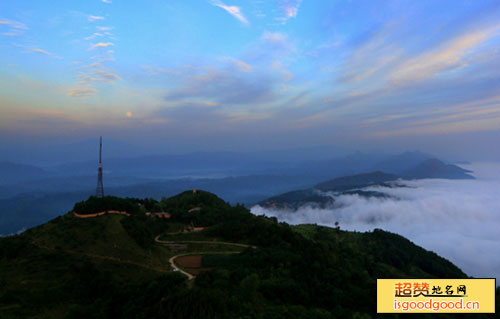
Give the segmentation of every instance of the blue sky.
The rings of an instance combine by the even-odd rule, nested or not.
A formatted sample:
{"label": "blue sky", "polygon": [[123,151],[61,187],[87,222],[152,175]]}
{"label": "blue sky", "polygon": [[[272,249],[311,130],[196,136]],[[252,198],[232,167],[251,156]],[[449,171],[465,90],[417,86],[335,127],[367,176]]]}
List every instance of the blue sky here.
{"label": "blue sky", "polygon": [[0,7],[0,144],[82,140],[99,135],[139,143],[146,139],[156,148],[165,145],[187,151],[206,149],[251,150],[327,145],[336,145],[353,148],[412,149],[461,155],[466,149],[500,156],[490,145],[500,137],[500,1],[429,1],[215,0],[149,0],[139,1],[107,0],[61,1],[2,1]]}

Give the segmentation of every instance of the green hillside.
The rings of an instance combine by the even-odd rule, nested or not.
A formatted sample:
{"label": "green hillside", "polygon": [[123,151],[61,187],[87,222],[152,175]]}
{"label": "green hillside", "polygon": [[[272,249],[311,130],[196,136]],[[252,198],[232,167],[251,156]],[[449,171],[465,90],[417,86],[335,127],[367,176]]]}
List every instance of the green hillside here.
{"label": "green hillside", "polygon": [[[312,225],[290,226],[262,216],[255,216],[242,206],[231,206],[211,193],[199,192],[186,192],[162,201],[110,198],[101,200],[93,198],[75,205],[79,213],[94,213],[102,209],[130,208],[132,216],[109,214],[92,218],[76,218],[72,212],[19,235],[0,239],[0,318],[383,318],[375,314],[376,278],[465,278],[466,274],[448,261],[415,245],[401,236],[380,230],[366,233],[359,233]],[[200,265],[175,264],[181,271],[175,271],[168,261],[182,255],[192,256],[201,261]],[[170,219],[149,217],[146,212],[169,212]],[[183,271],[196,276],[189,281]],[[477,315],[472,318],[492,318],[487,316]],[[455,318],[441,314],[439,318]]]}

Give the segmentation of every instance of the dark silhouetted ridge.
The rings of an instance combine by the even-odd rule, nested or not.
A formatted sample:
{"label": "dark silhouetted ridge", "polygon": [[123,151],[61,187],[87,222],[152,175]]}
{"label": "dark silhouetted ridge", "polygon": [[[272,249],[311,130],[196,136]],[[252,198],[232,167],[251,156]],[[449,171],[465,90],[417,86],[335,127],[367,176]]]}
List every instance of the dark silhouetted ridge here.
{"label": "dark silhouetted ridge", "polygon": [[379,171],[376,172],[342,177],[333,179],[316,185],[314,188],[324,191],[342,191],[360,187],[366,187],[371,185],[376,184],[397,180],[399,178],[397,175],[389,174]]}
{"label": "dark silhouetted ridge", "polygon": [[474,179],[474,177],[468,174],[472,171],[463,169],[455,165],[451,164],[447,164],[437,159],[429,159],[422,162],[416,166],[406,171],[402,176],[408,179],[440,178],[447,179]]}

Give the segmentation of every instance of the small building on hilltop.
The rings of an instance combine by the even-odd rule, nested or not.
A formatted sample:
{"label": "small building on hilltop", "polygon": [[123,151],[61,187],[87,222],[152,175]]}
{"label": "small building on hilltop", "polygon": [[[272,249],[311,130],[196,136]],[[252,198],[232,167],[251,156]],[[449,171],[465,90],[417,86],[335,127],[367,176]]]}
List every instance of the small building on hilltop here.
{"label": "small building on hilltop", "polygon": [[171,214],[166,212],[146,212],[145,215],[154,218],[158,218],[169,219],[171,218]]}

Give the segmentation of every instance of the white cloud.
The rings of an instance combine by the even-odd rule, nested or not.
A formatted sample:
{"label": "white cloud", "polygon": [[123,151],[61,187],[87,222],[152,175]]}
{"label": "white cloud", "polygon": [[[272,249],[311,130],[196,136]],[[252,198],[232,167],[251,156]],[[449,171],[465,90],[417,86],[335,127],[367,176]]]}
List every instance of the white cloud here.
{"label": "white cloud", "polygon": [[96,62],[86,66],[92,70],[90,71],[84,71],[80,72],[77,76],[77,85],[84,86],[92,85],[94,81],[95,82],[104,83],[114,85],[115,81],[121,80],[120,76],[110,71],[103,68],[100,62]]}
{"label": "white cloud", "polygon": [[7,36],[19,36],[23,34],[28,28],[26,25],[20,22],[7,20],[0,20],[0,26],[3,25],[9,27],[9,29],[7,32],[3,32],[2,35]]}
{"label": "white cloud", "polygon": [[100,31],[109,31],[113,30],[113,27],[100,26],[96,26],[96,29]]}
{"label": "white cloud", "polygon": [[500,174],[491,174],[500,171],[500,164],[485,166],[474,165],[468,168],[482,173],[477,180],[423,180],[406,182],[412,188],[372,188],[373,190],[382,191],[399,199],[364,198],[356,195],[335,196],[336,204],[341,208],[331,209],[314,209],[310,207],[302,207],[296,212],[281,210],[271,210],[256,206],[251,209],[254,214],[265,214],[293,224],[314,223],[331,226],[338,220],[342,229],[361,231],[367,231],[378,228],[401,234],[417,244],[450,260],[468,274],[477,277],[493,277],[500,278],[500,239],[497,232],[500,227]]}
{"label": "white cloud", "polygon": [[210,2],[213,5],[219,7],[223,9],[234,17],[240,21],[245,24],[249,24],[248,20],[246,18],[242,13],[240,7],[234,6],[228,6],[218,0],[214,0]]}
{"label": "white cloud", "polygon": [[92,44],[90,48],[89,49],[89,50],[93,50],[97,48],[107,47],[112,46],[114,46],[114,43],[110,42],[105,42],[107,43],[101,42],[93,44]]}
{"label": "white cloud", "polygon": [[39,48],[35,48],[30,50],[33,52],[36,52],[41,53],[46,55],[50,55],[52,54],[47,51]]}
{"label": "white cloud", "polygon": [[273,32],[265,31],[262,35],[261,37],[262,39],[271,43],[286,43],[286,37],[284,34],[277,32]]}
{"label": "white cloud", "polygon": [[105,34],[96,32],[92,34],[92,35],[85,38],[84,39],[86,40],[90,40],[95,38],[105,36],[103,35]]}
{"label": "white cloud", "polygon": [[72,88],[67,91],[68,96],[73,97],[79,98],[88,97],[97,94],[98,92],[96,89],[92,88]]}
{"label": "white cloud", "polygon": [[291,18],[295,18],[298,14],[299,8],[302,1],[303,0],[281,0],[279,5],[281,10],[282,10],[282,16],[277,18],[276,20],[286,23],[287,20]]}
{"label": "white cloud", "polygon": [[276,52],[279,52],[281,57],[285,54],[290,53],[296,51],[296,48],[288,41],[288,37],[284,34],[279,32],[274,32],[264,31],[260,39],[261,43],[266,45],[265,46],[271,49]]}
{"label": "white cloud", "polygon": [[88,21],[91,22],[99,21],[100,20],[104,20],[104,17],[100,16],[97,16],[91,15],[88,17]]}
{"label": "white cloud", "polygon": [[100,0],[104,3],[110,4],[113,2],[110,0]]}
{"label": "white cloud", "polygon": [[28,51],[23,51],[23,53],[31,53],[35,52],[36,53],[40,53],[57,59],[61,59],[61,57],[54,54],[43,49],[39,48],[33,48]]}
{"label": "white cloud", "polygon": [[414,58],[399,66],[392,76],[393,80],[398,83],[403,82],[424,80],[431,77],[436,76],[445,71],[462,67],[467,65],[465,58],[471,55],[474,55],[483,43],[493,38],[498,36],[498,32],[500,25],[496,25],[491,27],[474,30],[461,34],[447,42],[438,48],[422,54]]}
{"label": "white cloud", "polygon": [[115,80],[121,80],[121,77],[116,74],[113,73],[102,69],[98,69],[94,71],[94,74],[99,77],[110,82],[110,83],[114,83]]}

